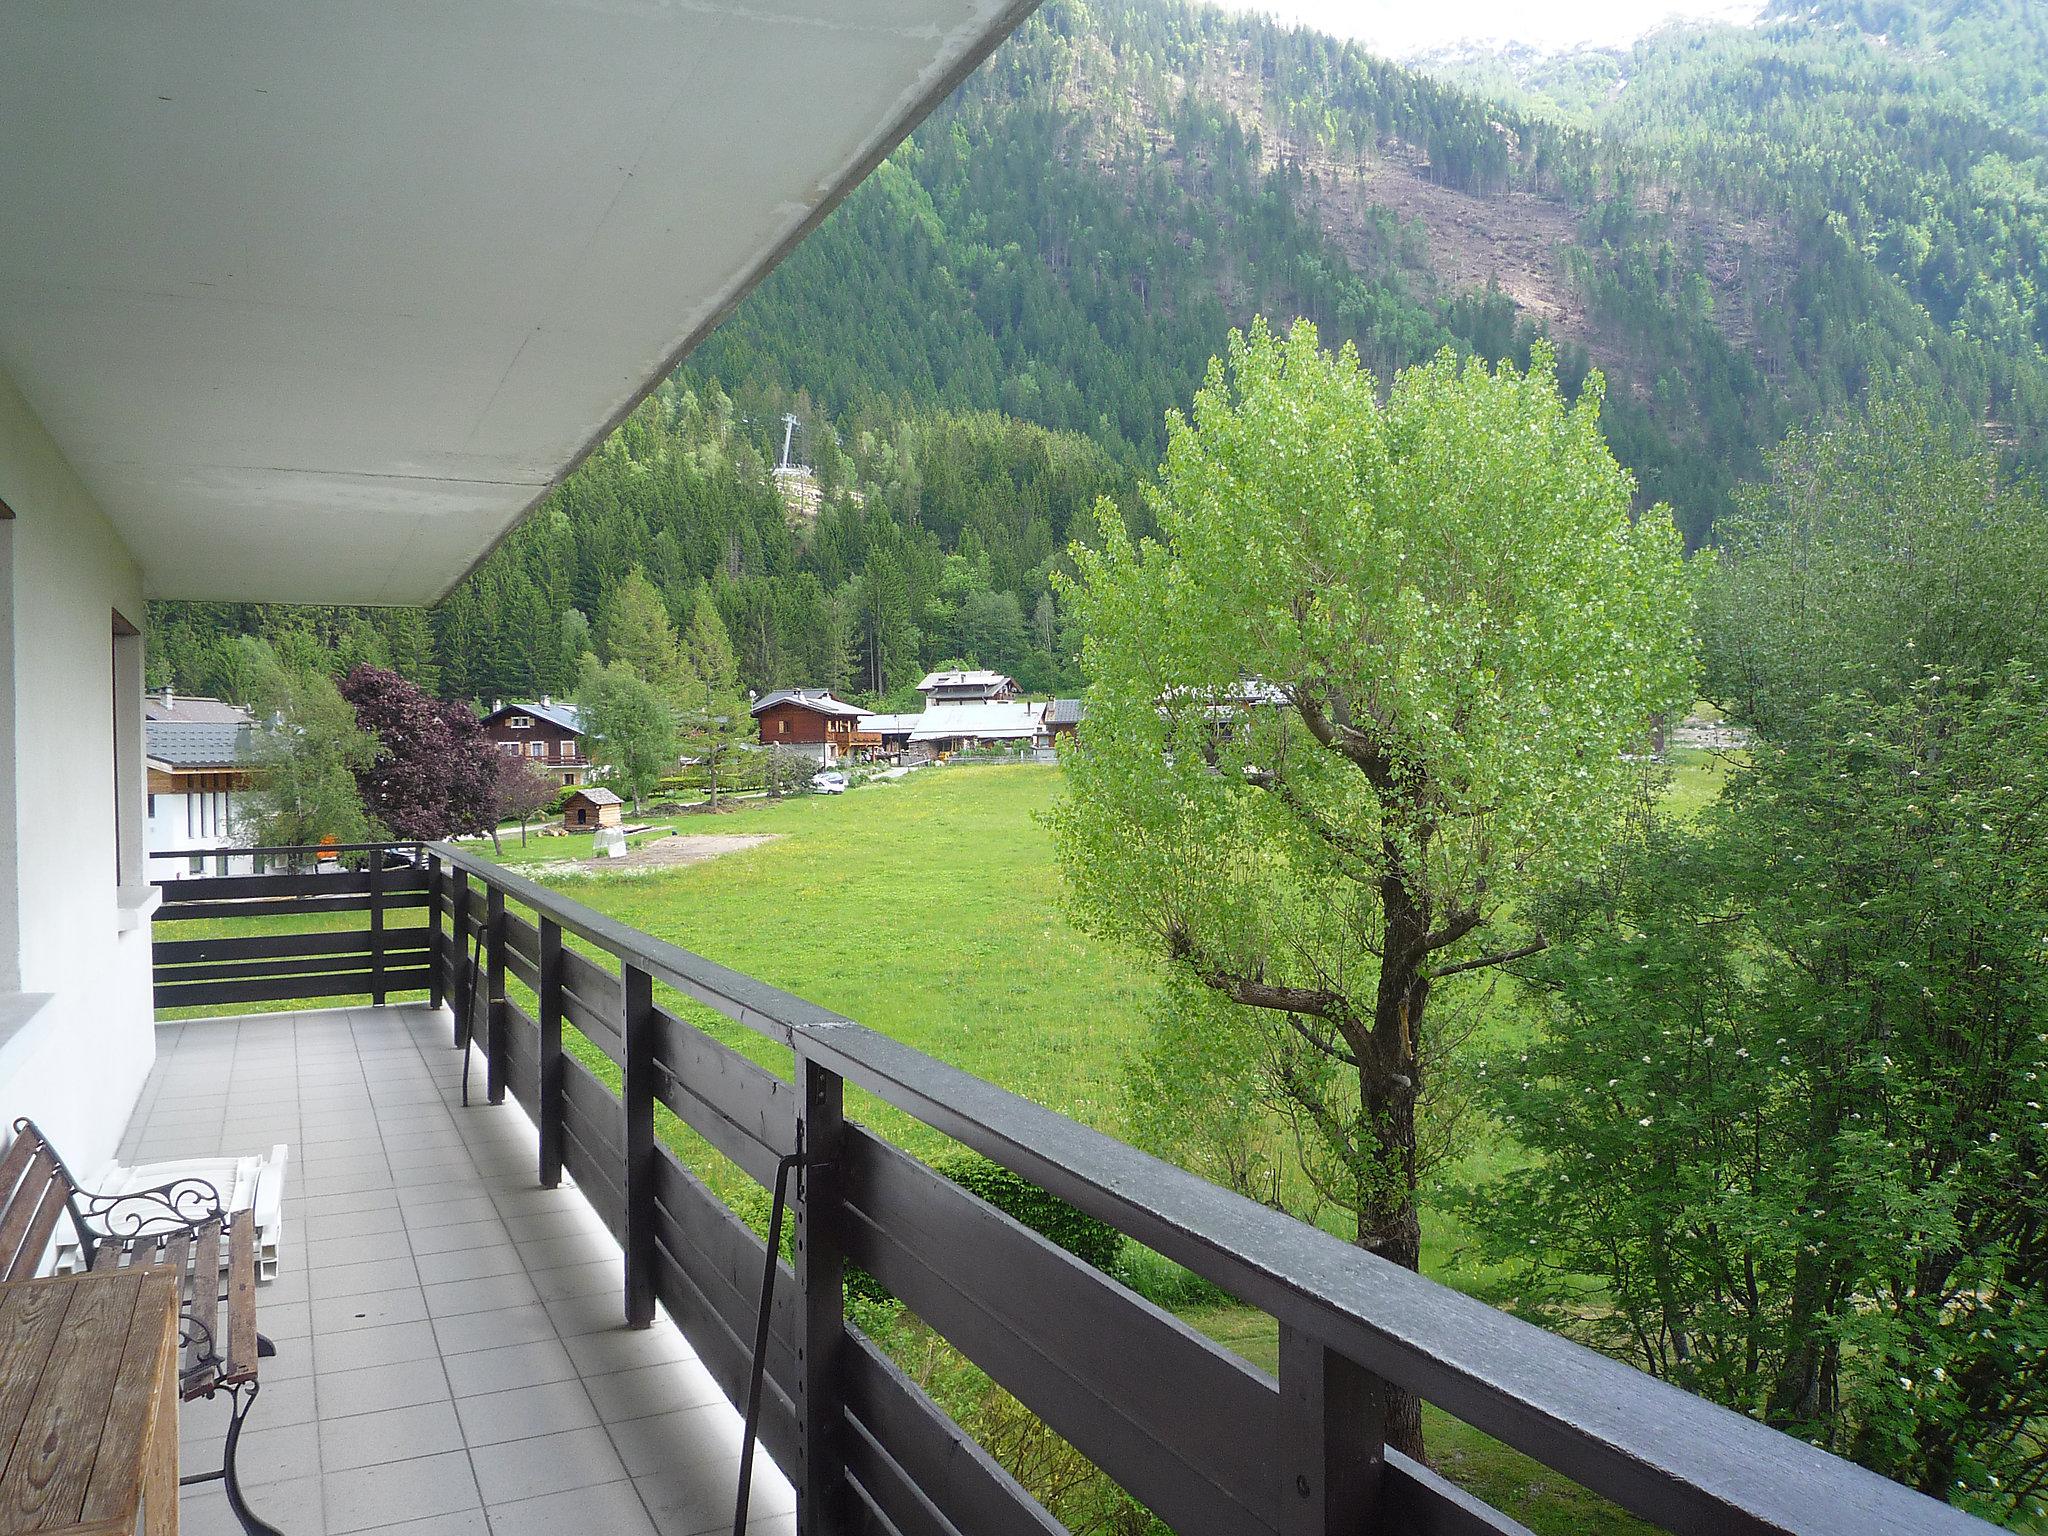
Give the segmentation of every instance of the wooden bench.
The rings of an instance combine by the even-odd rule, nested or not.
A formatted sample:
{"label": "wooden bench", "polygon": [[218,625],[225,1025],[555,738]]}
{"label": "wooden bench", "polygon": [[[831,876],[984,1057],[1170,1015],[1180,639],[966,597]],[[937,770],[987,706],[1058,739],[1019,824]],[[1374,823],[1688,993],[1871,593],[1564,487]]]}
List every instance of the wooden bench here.
{"label": "wooden bench", "polygon": [[92,1274],[142,1267],[169,1269],[181,1285],[178,1391],[181,1402],[228,1392],[234,1401],[220,1471],[185,1477],[183,1483],[221,1479],[231,1509],[249,1536],[281,1536],[245,1504],[236,1471],[236,1452],[244,1421],[259,1391],[259,1360],[275,1351],[257,1331],[255,1298],[257,1249],[253,1211],[228,1212],[219,1191],[205,1179],[185,1178],[155,1188],[103,1195],[81,1189],[56,1151],[31,1120],[17,1119],[13,1141],[0,1161],[0,1281],[29,1279],[43,1266],[60,1222],[69,1218]]}

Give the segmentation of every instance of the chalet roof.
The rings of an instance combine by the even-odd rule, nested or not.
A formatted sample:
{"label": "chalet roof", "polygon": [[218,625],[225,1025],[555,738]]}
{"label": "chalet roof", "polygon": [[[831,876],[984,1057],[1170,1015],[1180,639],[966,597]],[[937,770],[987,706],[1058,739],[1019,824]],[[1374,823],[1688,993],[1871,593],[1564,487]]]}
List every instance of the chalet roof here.
{"label": "chalet roof", "polygon": [[591,804],[600,806],[607,805],[623,804],[621,798],[610,790],[596,786],[585,786],[577,789],[566,798],[572,800],[581,798]]}
{"label": "chalet roof", "polygon": [[1013,680],[1005,674],[991,670],[948,669],[929,673],[918,685],[919,692],[927,692],[937,688],[983,687],[992,689],[1007,685],[1014,686]]}
{"label": "chalet roof", "polygon": [[925,718],[924,712],[895,714],[862,714],[857,727],[860,731],[881,734],[904,734],[913,732]]}
{"label": "chalet roof", "polygon": [[795,688],[777,690],[766,695],[754,703],[751,713],[756,716],[777,705],[789,704],[835,718],[856,718],[863,714],[858,707],[838,699],[825,689],[809,689]]}
{"label": "chalet roof", "polygon": [[484,719],[486,724],[516,714],[523,714],[547,721],[563,729],[578,735],[585,734],[579,710],[575,705],[557,701],[544,703],[514,702],[492,710]]}
{"label": "chalet roof", "polygon": [[146,723],[229,724],[247,725],[253,722],[253,716],[241,707],[216,698],[183,696],[166,689],[148,694],[144,697],[144,715]]}
{"label": "chalet roof", "polygon": [[166,769],[205,769],[244,766],[253,760],[253,730],[245,715],[242,721],[145,721],[145,756]]}
{"label": "chalet roof", "polygon": [[1084,703],[1080,698],[1050,700],[1045,707],[1044,718],[1046,726],[1065,725],[1078,725],[1085,715]]}
{"label": "chalet roof", "polygon": [[911,734],[912,742],[964,737],[987,739],[1034,738],[1041,729],[1042,704],[1017,701],[944,704],[932,704],[919,716]]}

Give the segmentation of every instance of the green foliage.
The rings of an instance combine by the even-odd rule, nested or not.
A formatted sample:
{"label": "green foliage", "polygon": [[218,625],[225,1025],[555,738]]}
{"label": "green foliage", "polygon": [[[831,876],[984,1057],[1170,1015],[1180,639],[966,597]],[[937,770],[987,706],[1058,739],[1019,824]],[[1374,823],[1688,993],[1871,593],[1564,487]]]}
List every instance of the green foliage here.
{"label": "green foliage", "polygon": [[2037,496],[2003,482],[1990,448],[1947,427],[1916,397],[1888,391],[1846,421],[1812,432],[1794,432],[1770,460],[1771,479],[1744,494],[1741,515],[1723,526],[1724,547],[1703,592],[1701,624],[1707,663],[1706,693],[1735,717],[1782,741],[1800,733],[1806,713],[1828,696],[1860,690],[1887,701],[1918,685],[1931,665],[1994,677],[2011,658],[2048,668],[2048,621],[2040,603],[2040,573],[2048,567],[2048,519]]}
{"label": "green foliage", "polygon": [[620,661],[601,665],[593,655],[585,657],[576,698],[586,732],[586,749],[592,761],[604,770],[604,783],[633,801],[636,812],[644,796],[656,788],[663,775],[673,771],[677,756],[677,728],[672,706],[655,687]]}
{"label": "green foliage", "polygon": [[[1079,578],[1062,590],[1087,635],[1088,720],[1064,758],[1072,793],[1051,818],[1077,917],[1090,929],[1156,955],[1177,981],[1168,1006],[1215,1045],[1201,1055],[1207,1083],[1231,1085],[1210,1117],[1240,1142],[1263,1105],[1282,1105],[1319,1197],[1355,1214],[1361,1241],[1416,1264],[1417,1098],[1448,1052],[1423,1021],[1432,986],[1519,948],[1509,905],[1540,881],[1591,861],[1630,797],[1634,774],[1625,761],[1655,712],[1689,695],[1688,594],[1669,517],[1629,515],[1630,484],[1603,448],[1595,384],[1567,408],[1543,352],[1529,374],[1440,361],[1399,376],[1385,406],[1352,352],[1330,357],[1305,323],[1282,341],[1258,326],[1213,367],[1190,422],[1176,420],[1166,462],[1147,498],[1162,540],[1134,542],[1106,507],[1097,550],[1075,549]],[[1216,1153],[1245,1185],[1270,1180],[1270,1147]]]}
{"label": "green foliage", "polygon": [[1831,696],[1686,831],[1661,830],[1544,913],[1559,943],[1535,967],[1559,998],[1557,1024],[1520,1058],[1487,1063],[1494,1108],[1540,1161],[1470,1201],[1519,1307],[1654,1371],[1949,1500],[2001,1515],[2039,1512],[2048,1478],[2048,1198],[2038,1171],[2048,1151],[2048,1038],[2040,1031],[2048,909],[2048,697],[2033,674],[2017,669],[1969,691],[1927,678],[1895,702]]}
{"label": "green foliage", "polygon": [[374,738],[358,728],[354,710],[324,670],[288,668],[258,642],[254,649],[237,649],[237,659],[248,664],[247,696],[272,722],[255,733],[253,789],[244,799],[237,834],[255,846],[311,846],[330,838],[343,843],[366,841],[382,832],[365,815],[357,778],[372,767],[378,750]]}
{"label": "green foliage", "polygon": [[598,635],[604,661],[624,667],[665,698],[680,698],[685,675],[679,652],[678,639],[661,596],[639,565],[634,565],[618,586],[606,594],[599,610]]}
{"label": "green foliage", "polygon": [[683,637],[680,690],[683,751],[702,769],[713,809],[717,807],[721,779],[732,777],[742,758],[754,755],[757,734],[746,700],[741,692],[730,640],[709,593],[700,591]]}
{"label": "green foliage", "polygon": [[977,1154],[962,1152],[941,1159],[933,1165],[939,1173],[1089,1265],[1106,1273],[1113,1271],[1123,1239],[1119,1230],[1082,1212],[1013,1171]]}

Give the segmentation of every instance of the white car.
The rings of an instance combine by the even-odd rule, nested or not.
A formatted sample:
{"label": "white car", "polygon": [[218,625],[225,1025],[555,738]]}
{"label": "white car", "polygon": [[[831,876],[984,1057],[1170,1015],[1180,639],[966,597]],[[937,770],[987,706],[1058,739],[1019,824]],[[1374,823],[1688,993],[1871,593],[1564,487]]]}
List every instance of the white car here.
{"label": "white car", "polygon": [[844,773],[836,771],[827,771],[816,774],[811,781],[811,787],[814,792],[824,794],[844,794],[848,787],[848,779]]}

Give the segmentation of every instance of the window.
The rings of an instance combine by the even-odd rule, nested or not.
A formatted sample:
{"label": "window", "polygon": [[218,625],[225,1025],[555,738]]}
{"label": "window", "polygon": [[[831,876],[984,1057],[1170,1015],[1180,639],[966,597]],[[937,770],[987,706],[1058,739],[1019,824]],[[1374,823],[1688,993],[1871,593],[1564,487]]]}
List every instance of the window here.
{"label": "window", "polygon": [[547,752],[547,743],[539,741],[529,742],[529,756],[536,758],[544,757]]}
{"label": "window", "polygon": [[519,752],[519,744],[515,742],[503,741],[494,744],[500,752],[510,756],[517,756]]}
{"label": "window", "polygon": [[777,722],[778,733],[785,735],[789,734],[790,728],[790,722],[785,718]]}
{"label": "window", "polygon": [[509,716],[506,722],[508,728],[515,730],[530,730],[533,723],[531,716],[519,715]]}

